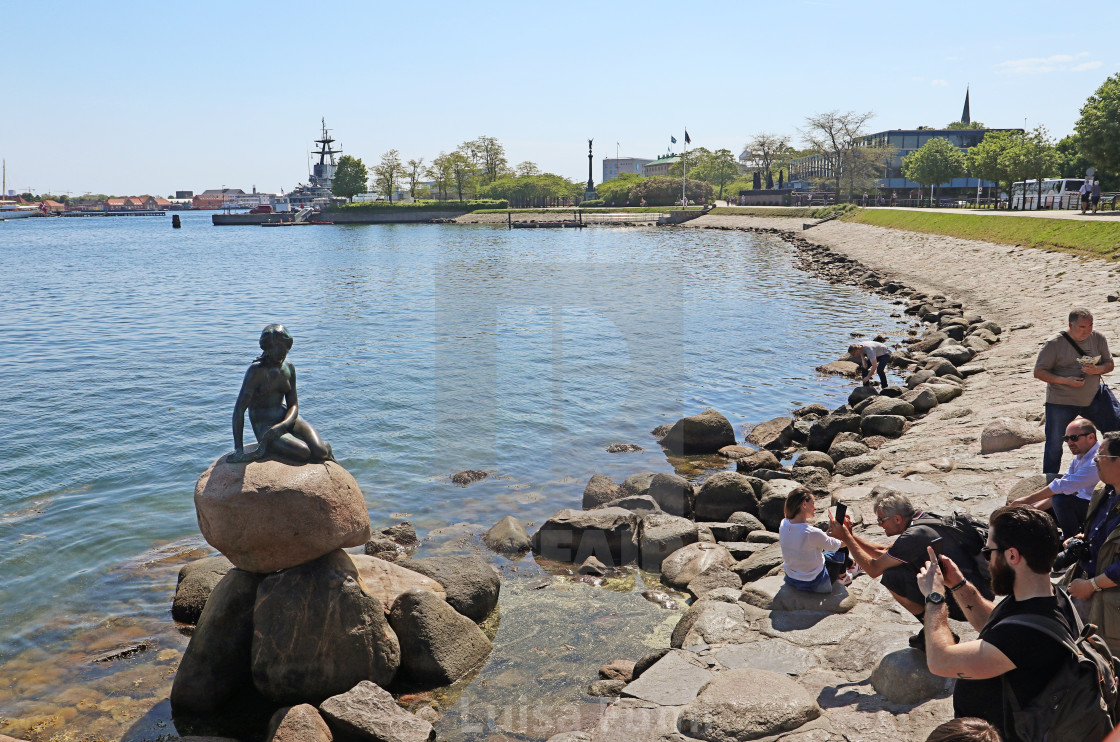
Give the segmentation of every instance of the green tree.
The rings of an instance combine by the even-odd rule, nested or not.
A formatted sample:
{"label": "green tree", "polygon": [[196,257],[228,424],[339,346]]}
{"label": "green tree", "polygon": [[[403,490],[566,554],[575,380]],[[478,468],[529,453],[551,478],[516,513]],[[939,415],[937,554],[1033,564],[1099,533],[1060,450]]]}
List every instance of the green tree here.
{"label": "green tree", "polygon": [[463,143],[459,149],[471,162],[483,184],[491,183],[506,174],[508,170],[508,163],[503,146],[496,138],[487,136],[480,136],[475,139]]}
{"label": "green tree", "polygon": [[477,168],[471,160],[464,152],[457,150],[448,155],[449,171],[457,192],[459,201],[464,201],[464,191],[468,189],[477,172]]}
{"label": "green tree", "polygon": [[332,184],[332,193],[336,196],[345,198],[352,202],[354,195],[367,192],[368,172],[361,159],[342,154],[338,162]]}
{"label": "green tree", "polygon": [[531,175],[508,175],[480,188],[479,196],[483,198],[506,199],[510,201],[510,205],[516,207],[548,206],[559,205],[570,201],[583,191],[583,185],[574,183],[557,174],[539,173]]}
{"label": "green tree", "polygon": [[1120,73],[1116,73],[1108,78],[1087,101],[1080,111],[1080,117],[1074,128],[1081,139],[1081,150],[1096,170],[1116,174],[1120,173]]}
{"label": "green tree", "polygon": [[397,189],[403,172],[403,166],[400,159],[399,150],[393,149],[382,155],[380,163],[372,168],[374,179],[378,189],[385,194],[390,202],[392,202],[393,194]]}
{"label": "green tree", "polygon": [[979,143],[968,150],[966,156],[966,163],[969,171],[973,177],[994,182],[1007,193],[1011,192],[1014,179],[1011,172],[1011,151],[1018,145],[1023,133],[1011,131],[992,131],[987,133]]}
{"label": "green tree", "polygon": [[965,175],[967,164],[965,155],[947,139],[939,137],[929,139],[926,144],[903,159],[902,168],[903,176],[924,186],[930,186],[930,203],[934,204],[934,187],[950,182],[954,178]]}
{"label": "green tree", "polygon": [[405,172],[409,187],[410,197],[415,201],[420,180],[424,173],[424,157],[414,159],[410,159],[407,163]]}
{"label": "green tree", "polygon": [[[635,185],[630,194],[630,201],[639,203],[644,199],[646,204],[656,206],[677,204],[681,196],[681,179],[669,176],[657,176],[643,179]],[[714,190],[710,184],[702,181],[688,180],[686,193],[690,203],[710,202],[714,194]]]}
{"label": "green tree", "polygon": [[[1015,145],[1006,153],[1009,176],[1013,181],[1037,180],[1038,194],[1037,207],[1041,207],[1041,197],[1042,179],[1055,175],[1058,167],[1058,155],[1045,127],[1040,126],[1028,133],[1020,136]],[[1029,194],[1025,193],[1020,207],[1026,210],[1026,198]]]}
{"label": "green tree", "polygon": [[875,115],[871,112],[859,113],[850,111],[843,114],[835,110],[806,118],[806,125],[803,134],[811,150],[825,157],[829,174],[821,180],[833,185],[838,199],[845,182],[849,200],[857,187],[868,187],[882,168],[886,157],[885,148],[864,146],[861,141],[866,135],[865,125]]}
{"label": "green tree", "polygon": [[[698,147],[692,150],[684,152],[679,155],[677,161],[670,166],[668,175],[679,179],[686,175],[690,180],[695,177],[693,174],[699,162],[711,155],[710,151],[703,147]],[[687,164],[687,171],[684,169]]]}
{"label": "green tree", "polygon": [[965,123],[958,120],[951,122],[944,127],[944,129],[949,130],[986,129],[986,125],[981,122],[975,121],[969,123]]}
{"label": "green tree", "polygon": [[514,169],[515,174],[520,177],[529,176],[534,176],[542,174],[539,167],[536,163],[529,161],[523,161],[517,165]]}
{"label": "green tree", "polygon": [[441,151],[428,168],[426,172],[427,177],[435,182],[436,192],[436,196],[441,200],[446,200],[448,195],[447,190],[452,180],[452,168],[449,154]]}
{"label": "green tree", "polygon": [[790,137],[762,132],[751,138],[744,146],[744,152],[747,156],[748,167],[752,167],[760,172],[764,184],[770,180],[777,181],[777,175],[773,169],[786,165],[794,152],[790,144]]}
{"label": "green tree", "polygon": [[[599,197],[605,204],[619,206],[625,205],[631,201],[630,196],[632,189],[645,178],[635,173],[620,173],[616,178],[604,182],[597,186],[596,190]],[[633,203],[637,203],[636,199]]]}
{"label": "green tree", "polygon": [[710,183],[713,187],[718,189],[718,199],[724,199],[724,187],[731,183],[739,174],[738,164],[732,152],[725,148],[710,153],[696,164],[695,178]]}

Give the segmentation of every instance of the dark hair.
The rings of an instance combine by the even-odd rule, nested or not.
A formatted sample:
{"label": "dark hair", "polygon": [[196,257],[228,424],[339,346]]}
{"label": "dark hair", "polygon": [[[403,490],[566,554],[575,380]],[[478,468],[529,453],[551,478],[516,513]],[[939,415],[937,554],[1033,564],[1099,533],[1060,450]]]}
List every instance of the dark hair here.
{"label": "dark hair", "polygon": [[1073,324],[1083,319],[1093,320],[1093,316],[1090,310],[1084,307],[1075,307],[1069,312],[1068,319],[1069,324]]}
{"label": "dark hair", "polygon": [[1003,742],[996,728],[985,720],[973,717],[962,717],[945,722],[934,729],[926,739],[926,742]]}
{"label": "dark hair", "polygon": [[784,514],[787,519],[791,519],[797,516],[802,504],[807,501],[816,501],[811,491],[804,487],[797,487],[788,494],[784,502]]}
{"label": "dark hair", "polygon": [[1120,456],[1120,431],[1105,432],[1101,438],[1101,448],[1104,449],[1105,455],[1114,456]]}
{"label": "dark hair", "polygon": [[1037,574],[1050,574],[1055,559],[1060,549],[1060,540],[1055,522],[1051,516],[1043,511],[1028,505],[1008,505],[995,510],[990,517],[991,539],[1001,549],[1016,548],[1024,558],[1029,568]]}

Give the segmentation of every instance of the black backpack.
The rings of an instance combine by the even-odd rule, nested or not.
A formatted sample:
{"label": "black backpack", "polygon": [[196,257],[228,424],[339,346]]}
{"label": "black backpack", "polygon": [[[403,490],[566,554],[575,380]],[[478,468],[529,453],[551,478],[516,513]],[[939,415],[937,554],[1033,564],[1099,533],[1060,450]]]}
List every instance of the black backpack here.
{"label": "black backpack", "polygon": [[[1032,628],[1063,644],[1070,652],[1068,659],[1037,696],[1025,708],[1020,705],[1004,675],[1002,681],[1004,704],[1004,731],[1012,731],[1022,742],[1101,742],[1115,726],[1118,720],[1118,691],[1114,657],[1093,623],[1084,625],[1073,610],[1076,623],[1076,637],[1063,622],[1051,617],[1030,614],[1013,616],[998,622]],[[1059,599],[1070,600],[1063,589],[1058,587]]]}
{"label": "black backpack", "polygon": [[983,590],[987,590],[990,580],[990,568],[988,559],[980,551],[986,546],[988,535],[988,524],[966,513],[956,512],[947,516],[938,516],[930,514],[912,520],[912,525],[925,525],[933,528],[943,535],[953,539],[969,554],[973,557],[973,565],[957,565],[966,572],[973,572],[982,584]]}

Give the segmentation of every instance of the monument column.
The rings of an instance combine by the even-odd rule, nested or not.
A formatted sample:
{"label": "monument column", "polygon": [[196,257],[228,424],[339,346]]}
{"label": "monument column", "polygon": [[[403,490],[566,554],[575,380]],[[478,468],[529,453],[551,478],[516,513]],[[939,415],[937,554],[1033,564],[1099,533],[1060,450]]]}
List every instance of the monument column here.
{"label": "monument column", "polygon": [[589,163],[588,166],[588,180],[584,196],[584,200],[592,200],[597,198],[593,183],[593,155],[592,151],[593,139],[589,139],[588,142],[589,147],[588,158]]}

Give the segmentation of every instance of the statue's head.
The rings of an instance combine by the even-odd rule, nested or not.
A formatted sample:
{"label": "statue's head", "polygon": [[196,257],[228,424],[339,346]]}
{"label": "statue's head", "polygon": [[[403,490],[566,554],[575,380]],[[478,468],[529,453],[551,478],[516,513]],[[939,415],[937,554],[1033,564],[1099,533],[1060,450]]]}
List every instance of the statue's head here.
{"label": "statue's head", "polygon": [[266,326],[260,336],[259,345],[264,352],[264,356],[276,361],[281,361],[291,349],[293,344],[293,339],[291,335],[283,325],[278,323]]}

